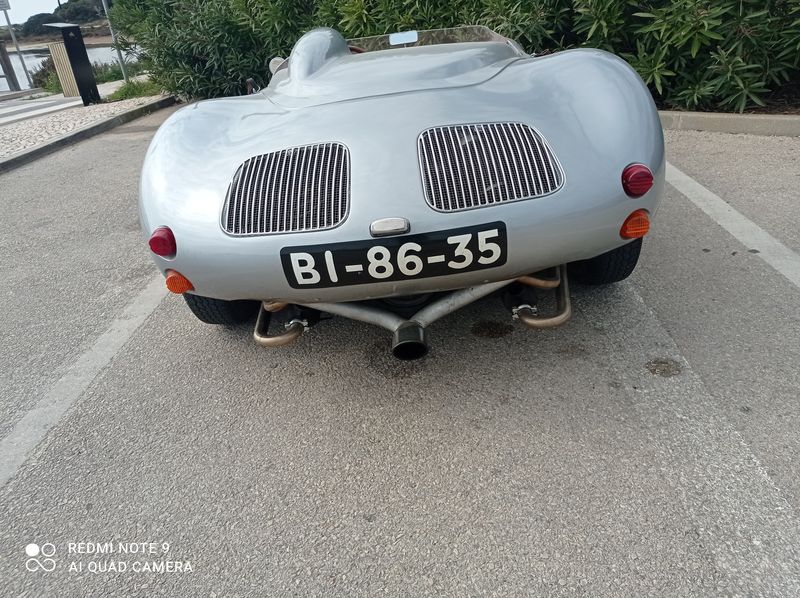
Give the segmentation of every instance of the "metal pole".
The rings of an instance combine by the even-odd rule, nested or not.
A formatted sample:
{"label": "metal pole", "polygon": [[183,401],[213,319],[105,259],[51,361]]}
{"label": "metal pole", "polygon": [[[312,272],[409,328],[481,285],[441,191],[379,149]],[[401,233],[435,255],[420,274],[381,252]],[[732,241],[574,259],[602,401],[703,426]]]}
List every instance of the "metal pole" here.
{"label": "metal pole", "polygon": [[4,41],[0,40],[0,70],[2,70],[8,83],[9,89],[11,92],[20,91],[20,88],[13,65],[10,60],[9,56],[6,49],[6,45]]}
{"label": "metal pole", "polygon": [[109,9],[108,5],[107,0],[102,0],[103,7],[108,21],[109,27],[111,33],[113,44],[114,44],[125,83],[128,83],[128,77],[125,65],[122,54],[117,44],[117,39],[108,14]]}
{"label": "metal pole", "polygon": [[17,56],[19,57],[21,63],[30,87],[32,90],[33,86],[32,80],[27,68],[21,51],[15,35],[14,30],[10,21],[7,10],[4,10],[5,19],[7,23],[9,31],[17,52]]}

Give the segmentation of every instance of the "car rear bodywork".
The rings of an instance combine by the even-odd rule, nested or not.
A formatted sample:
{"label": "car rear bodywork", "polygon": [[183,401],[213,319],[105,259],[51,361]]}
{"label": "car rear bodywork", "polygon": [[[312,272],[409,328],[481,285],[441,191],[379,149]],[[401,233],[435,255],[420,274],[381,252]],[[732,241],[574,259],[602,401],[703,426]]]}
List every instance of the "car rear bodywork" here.
{"label": "car rear bodywork", "polygon": [[[198,295],[222,299],[269,300],[294,304],[335,303],[436,292],[513,279],[548,268],[596,256],[628,242],[619,235],[622,222],[637,208],[652,214],[663,192],[665,163],[662,128],[650,93],[632,67],[614,55],[598,50],[582,49],[531,57],[507,40],[410,47],[354,54],[337,31],[319,28],[303,37],[265,91],[251,95],[198,102],[174,113],[157,132],[144,163],[140,194],[141,224],[147,236],[160,226],[170,227],[178,243],[175,256],[153,257],[161,271],[176,270],[189,279]],[[497,223],[505,230],[503,259],[475,269],[420,272],[415,276],[369,277],[364,263],[364,278],[309,285],[292,274],[325,270],[326,248],[386,239],[397,275],[396,251],[404,237],[421,239],[438,231],[486,230],[486,224]],[[621,183],[622,171],[631,164],[643,164],[653,173],[653,187],[639,198],[626,195]],[[376,222],[406,222],[395,234],[375,235]],[[471,252],[478,256],[474,237]]]}

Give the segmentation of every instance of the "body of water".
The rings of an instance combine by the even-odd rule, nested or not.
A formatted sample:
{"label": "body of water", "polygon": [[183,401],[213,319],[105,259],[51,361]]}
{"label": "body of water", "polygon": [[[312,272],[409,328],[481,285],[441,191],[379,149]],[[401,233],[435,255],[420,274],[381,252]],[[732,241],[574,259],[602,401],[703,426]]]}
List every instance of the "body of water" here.
{"label": "body of water", "polygon": [[[90,62],[107,64],[117,61],[116,53],[111,46],[94,46],[86,48]],[[48,50],[23,50],[23,57],[29,72],[34,71],[50,55]],[[20,60],[16,51],[11,51],[14,44],[8,44],[9,54],[12,63],[14,67],[19,84],[22,89],[28,89],[30,88]],[[9,91],[9,85],[4,77],[0,81],[0,92],[5,91]]]}

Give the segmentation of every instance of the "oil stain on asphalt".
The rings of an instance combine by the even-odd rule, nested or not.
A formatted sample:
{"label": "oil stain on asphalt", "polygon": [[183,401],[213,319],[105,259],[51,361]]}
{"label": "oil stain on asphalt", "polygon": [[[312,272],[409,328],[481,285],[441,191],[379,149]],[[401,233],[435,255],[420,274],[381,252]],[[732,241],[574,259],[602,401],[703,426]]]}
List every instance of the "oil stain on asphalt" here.
{"label": "oil stain on asphalt", "polygon": [[678,375],[682,370],[682,366],[675,360],[668,358],[655,358],[647,362],[646,367],[653,375],[657,375],[663,377],[672,377]]}
{"label": "oil stain on asphalt", "polygon": [[471,332],[474,336],[491,339],[500,338],[509,334],[513,331],[514,326],[510,324],[491,320],[482,320],[476,322],[471,328]]}

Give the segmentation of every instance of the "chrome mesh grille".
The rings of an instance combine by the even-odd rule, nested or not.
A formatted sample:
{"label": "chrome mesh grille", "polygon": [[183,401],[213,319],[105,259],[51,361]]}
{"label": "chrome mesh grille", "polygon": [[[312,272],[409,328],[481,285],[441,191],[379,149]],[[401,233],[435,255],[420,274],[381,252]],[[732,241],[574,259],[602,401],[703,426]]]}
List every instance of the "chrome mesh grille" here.
{"label": "chrome mesh grille", "polygon": [[486,123],[436,127],[425,130],[418,139],[418,152],[426,199],[430,206],[441,211],[456,211],[542,196],[556,191],[563,183],[564,175],[560,165],[548,145],[539,133],[527,125],[516,123]]}
{"label": "chrome mesh grille", "polygon": [[336,143],[322,143],[288,149],[252,157],[240,165],[235,174],[228,190],[222,221],[224,229],[232,235],[253,235],[320,230],[335,227],[345,218],[348,210],[350,190],[350,169],[349,152],[344,145]]}

